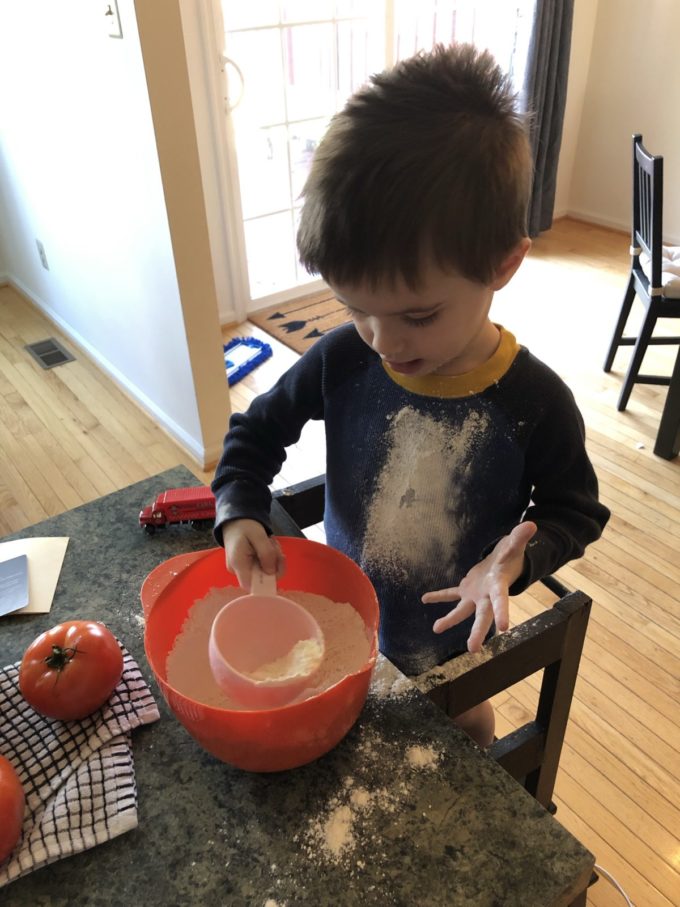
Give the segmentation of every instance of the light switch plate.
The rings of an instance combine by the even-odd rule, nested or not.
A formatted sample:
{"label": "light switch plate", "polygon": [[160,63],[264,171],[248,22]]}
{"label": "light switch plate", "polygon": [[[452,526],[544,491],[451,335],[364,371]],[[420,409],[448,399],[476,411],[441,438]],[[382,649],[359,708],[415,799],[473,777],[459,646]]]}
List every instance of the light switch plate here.
{"label": "light switch plate", "polygon": [[104,8],[104,14],[107,26],[109,36],[115,38],[122,38],[122,29],[118,7],[117,0],[112,0],[103,4]]}

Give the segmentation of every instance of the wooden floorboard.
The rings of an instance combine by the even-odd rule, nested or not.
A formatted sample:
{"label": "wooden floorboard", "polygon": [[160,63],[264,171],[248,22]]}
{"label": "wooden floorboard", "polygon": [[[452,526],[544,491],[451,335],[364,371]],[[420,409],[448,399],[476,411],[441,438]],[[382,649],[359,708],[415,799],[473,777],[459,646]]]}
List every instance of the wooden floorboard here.
{"label": "wooden floorboard", "polygon": [[[600,370],[626,282],[629,240],[623,234],[565,219],[537,240],[520,272],[496,298],[491,315],[565,378],[573,390],[586,421],[589,451],[599,477],[602,498],[614,514],[602,540],[558,574],[563,583],[593,596],[592,614],[556,789],[557,818],[595,853],[598,863],[615,876],[638,907],[672,907],[680,902],[680,738],[678,707],[680,696],[680,612],[677,591],[680,575],[680,462],[655,458],[652,446],[667,389],[653,386],[636,386],[624,414],[615,407],[630,348],[618,353],[610,376]],[[4,287],[0,293],[0,532],[8,533],[182,462],[203,482],[211,479],[81,352],[75,362],[45,373],[25,355],[23,344],[51,336],[71,344],[12,288]],[[251,334],[272,343],[274,355],[231,389],[232,409],[240,412],[298,358],[296,354],[249,323],[225,329],[223,339]],[[273,484],[278,488],[324,471],[323,425],[308,425]],[[494,698],[501,734],[522,724],[536,703],[539,678],[531,678]],[[513,600],[512,619],[516,624],[549,606],[555,598],[539,584]],[[624,902],[612,886],[602,879],[589,892],[588,903],[597,907],[616,907]],[[675,349],[659,347],[650,352],[646,369],[670,372]]]}
{"label": "wooden floorboard", "polygon": [[[6,503],[0,515],[0,525],[5,533],[12,532],[182,463],[195,473],[198,483],[209,481],[211,476],[160,429],[85,353],[76,349],[65,336],[11,286],[0,287],[0,433],[3,455],[0,465],[0,499]],[[25,352],[24,345],[53,336],[76,354],[76,361],[45,371]]]}

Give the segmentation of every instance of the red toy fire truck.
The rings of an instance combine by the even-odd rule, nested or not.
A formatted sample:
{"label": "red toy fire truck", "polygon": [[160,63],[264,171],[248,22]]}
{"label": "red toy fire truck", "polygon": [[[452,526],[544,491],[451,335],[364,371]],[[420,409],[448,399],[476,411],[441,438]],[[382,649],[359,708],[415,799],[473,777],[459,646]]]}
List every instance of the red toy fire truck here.
{"label": "red toy fire truck", "polygon": [[139,513],[139,524],[149,533],[155,532],[156,528],[181,523],[190,523],[192,527],[199,529],[211,528],[214,522],[215,514],[215,499],[209,487],[205,486],[170,489],[159,494],[151,505],[145,506]]}

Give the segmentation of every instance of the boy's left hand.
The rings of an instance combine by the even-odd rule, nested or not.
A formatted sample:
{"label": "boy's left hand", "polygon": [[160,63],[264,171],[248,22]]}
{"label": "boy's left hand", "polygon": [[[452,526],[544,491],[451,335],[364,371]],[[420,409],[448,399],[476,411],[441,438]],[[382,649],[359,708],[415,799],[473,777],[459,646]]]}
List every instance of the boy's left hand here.
{"label": "boy's left hand", "polygon": [[524,570],[524,555],[527,544],[538,530],[536,524],[528,520],[516,526],[509,535],[502,538],[488,555],[471,569],[457,587],[425,593],[421,600],[426,604],[459,600],[457,606],[445,616],[434,622],[433,629],[435,633],[440,633],[461,622],[476,612],[474,623],[468,641],[468,651],[478,652],[494,619],[498,630],[502,632],[509,628],[509,588]]}

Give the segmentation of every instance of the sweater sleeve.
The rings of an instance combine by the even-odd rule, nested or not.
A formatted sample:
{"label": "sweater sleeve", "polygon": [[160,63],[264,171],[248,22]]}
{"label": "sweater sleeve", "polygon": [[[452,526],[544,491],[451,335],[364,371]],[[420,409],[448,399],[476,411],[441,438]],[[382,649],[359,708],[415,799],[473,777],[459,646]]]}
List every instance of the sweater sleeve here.
{"label": "sweater sleeve", "polygon": [[510,589],[511,594],[518,594],[534,582],[555,571],[568,562],[581,557],[588,545],[600,537],[610,515],[609,510],[599,501],[597,477],[586,450],[584,422],[569,387],[560,382],[533,431],[526,454],[528,475],[533,488],[530,504],[523,518],[537,523],[538,531],[527,547],[524,572]]}
{"label": "sweater sleeve", "polygon": [[216,499],[215,539],[222,544],[221,525],[230,520],[246,518],[258,521],[271,533],[270,511],[271,503],[270,485],[286,458],[285,449],[298,441],[304,424],[311,419],[323,419],[323,399],[324,345],[320,342],[312,347],[279,379],[272,389],[256,398],[245,413],[235,413],[231,418],[222,453],[211,487]]}

